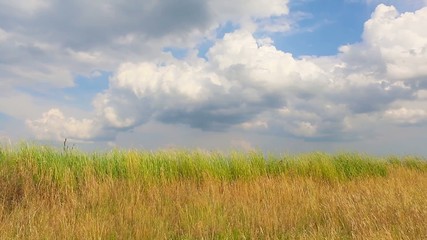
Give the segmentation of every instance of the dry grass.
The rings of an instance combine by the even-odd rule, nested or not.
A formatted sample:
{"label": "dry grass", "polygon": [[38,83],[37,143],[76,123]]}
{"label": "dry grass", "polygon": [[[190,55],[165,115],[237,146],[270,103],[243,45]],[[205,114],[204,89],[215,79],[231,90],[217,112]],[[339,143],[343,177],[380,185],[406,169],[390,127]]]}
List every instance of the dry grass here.
{"label": "dry grass", "polygon": [[[241,161],[245,156],[249,159],[255,155],[237,155],[238,161],[231,164],[235,159],[224,160],[228,165],[215,164],[216,171],[205,160],[211,155],[187,152],[179,154],[122,152],[111,155],[101,155],[94,159],[87,155],[75,154],[65,156],[55,151],[32,148],[20,150],[0,150],[0,239],[427,239],[427,178],[426,163],[421,160],[411,159],[403,161],[395,157],[380,161],[386,171],[379,174],[356,174],[344,179],[331,167],[333,156],[315,154],[300,156],[300,162],[311,156],[313,163],[323,162],[316,165],[292,165],[277,169],[271,166],[263,168],[272,170],[259,171],[260,163],[247,165]],[[157,164],[164,169],[157,174],[145,175],[142,165],[151,170]],[[93,161],[119,159],[116,164],[96,165]],[[169,166],[163,159],[172,156],[180,156]],[[180,169],[178,165],[184,156],[188,157],[185,169]],[[204,165],[189,161],[198,157]],[[374,167],[380,160],[364,159],[363,161],[374,161]],[[344,162],[343,155],[334,161]],[[175,175],[165,169],[181,172]],[[65,162],[72,158],[74,163]]]}

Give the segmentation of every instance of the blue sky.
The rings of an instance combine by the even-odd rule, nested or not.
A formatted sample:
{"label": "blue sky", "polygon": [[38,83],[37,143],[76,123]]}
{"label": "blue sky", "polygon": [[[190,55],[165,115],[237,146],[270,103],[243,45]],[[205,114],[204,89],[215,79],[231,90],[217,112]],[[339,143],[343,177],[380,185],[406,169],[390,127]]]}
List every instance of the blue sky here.
{"label": "blue sky", "polygon": [[427,132],[427,70],[423,67],[427,61],[427,33],[423,25],[427,20],[427,4],[424,0],[394,1],[365,0],[325,1],[302,0],[236,1],[215,0],[195,1],[154,0],[99,2],[39,0],[29,1],[18,0],[13,2],[0,0],[0,142],[24,140],[59,145],[65,137],[78,144],[81,149],[106,149],[114,147],[154,149],[172,147],[219,149],[259,149],[276,152],[329,151],[359,151],[377,154],[427,154],[423,144],[427,139],[423,132]]}
{"label": "blue sky", "polygon": [[363,31],[363,23],[368,20],[373,9],[368,5],[363,2],[329,1],[308,1],[304,3],[299,3],[299,0],[294,3],[290,2],[290,11],[296,16],[303,13],[306,15],[296,23],[295,29],[288,33],[276,33],[273,38],[276,43],[276,47],[284,51],[291,52],[296,56],[307,55],[337,55],[338,47],[342,45],[358,42],[361,40],[361,34]]}

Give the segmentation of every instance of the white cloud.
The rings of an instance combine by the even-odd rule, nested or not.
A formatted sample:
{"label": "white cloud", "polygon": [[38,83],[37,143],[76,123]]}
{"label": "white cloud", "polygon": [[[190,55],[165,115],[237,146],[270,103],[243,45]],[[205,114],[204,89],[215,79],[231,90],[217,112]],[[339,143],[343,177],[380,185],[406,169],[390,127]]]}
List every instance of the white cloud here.
{"label": "white cloud", "polygon": [[401,107],[401,108],[389,110],[385,111],[385,115],[384,113],[385,118],[389,119],[397,123],[406,125],[409,124],[417,124],[427,122],[427,110],[423,109],[408,109],[404,107]]}
{"label": "white cloud", "polygon": [[60,47],[32,39],[28,39],[23,35],[11,32],[4,34],[0,33],[0,52],[1,50],[0,60],[3,64],[0,65],[0,78],[2,82],[10,87],[31,87],[45,85],[43,86],[52,88],[73,86],[74,79],[70,70],[66,66],[69,64],[67,56],[63,57],[59,56],[63,53]]}
{"label": "white cloud", "polygon": [[427,76],[427,70],[422,66],[427,60],[427,30],[422,26],[427,20],[427,7],[414,12],[399,14],[393,6],[386,6],[381,4],[377,7],[370,20],[365,23],[365,29],[363,35],[363,42],[358,44],[350,45],[341,47],[342,57],[348,66],[357,72],[363,71],[375,76],[376,79],[382,78],[393,81],[409,81],[412,79]]}
{"label": "white cloud", "polygon": [[241,126],[243,128],[246,130],[261,129],[268,129],[268,125],[267,121],[259,120],[254,120],[256,121],[251,121],[242,123]]}
{"label": "white cloud", "polygon": [[[400,11],[413,11],[418,9],[424,6],[427,6],[427,1],[425,0],[403,0],[405,1],[399,0],[362,0],[362,2],[366,2],[366,4],[376,6],[380,4],[392,5],[397,7]],[[357,1],[359,0],[355,0],[353,1]]]}
{"label": "white cloud", "polygon": [[421,65],[427,61],[427,30],[423,25],[427,20],[427,7],[414,12],[405,13],[400,15],[394,7],[382,5],[379,5],[376,10],[371,19],[365,23],[365,30],[364,35],[365,41],[369,42],[371,46],[378,49],[382,56],[386,67],[387,77],[398,79],[408,79],[421,76],[427,76],[427,69]]}
{"label": "white cloud", "polygon": [[289,1],[287,0],[270,0],[267,5],[265,2],[254,0],[236,0],[232,2],[225,0],[211,0],[208,4],[212,7],[214,15],[220,16],[221,20],[228,20],[228,19],[239,22],[248,20],[249,19],[257,19],[266,18],[272,16],[277,16],[289,14],[289,10],[287,5]]}
{"label": "white cloud", "polygon": [[257,149],[247,140],[239,139],[235,139],[230,141],[232,142],[230,143],[234,150],[235,149],[241,149],[245,151],[253,151]]}
{"label": "white cloud", "polygon": [[3,147],[12,147],[12,141],[8,135],[6,134],[8,133],[2,133],[4,132],[0,131],[0,145]]}
{"label": "white cloud", "polygon": [[[73,135],[89,138],[102,134],[102,129],[124,130],[133,128],[152,120],[173,124],[182,124],[205,130],[222,131],[233,126],[276,134],[282,134],[305,139],[322,139],[337,140],[358,138],[367,131],[363,121],[371,123],[381,120],[382,116],[393,119],[399,124],[420,122],[424,117],[424,113],[417,110],[392,110],[391,104],[399,100],[413,99],[422,84],[411,84],[425,78],[427,74],[419,65],[427,60],[424,49],[427,42],[427,33],[420,27],[427,16],[427,8],[413,13],[400,14],[392,7],[379,5],[366,24],[362,42],[341,47],[341,54],[331,57],[316,57],[296,59],[290,54],[277,50],[269,39],[259,41],[249,31],[239,30],[227,34],[213,45],[207,53],[207,60],[193,57],[183,60],[144,61],[139,63],[123,63],[110,80],[110,88],[97,96],[94,102],[97,123],[103,126],[100,132],[89,131]],[[44,118],[59,118],[55,115],[48,114]],[[77,120],[67,121],[75,124]]]}
{"label": "white cloud", "polygon": [[[243,28],[247,30],[254,31],[259,27],[265,30],[267,30],[265,25],[263,23],[272,21],[268,20],[272,17],[277,17],[286,15],[290,12],[288,6],[289,0],[270,0],[267,5],[265,2],[256,0],[238,0],[231,2],[227,0],[210,0],[209,4],[213,10],[213,14],[222,22],[229,20],[238,24]],[[282,30],[286,26],[286,22],[276,22],[274,29],[268,29],[271,30]],[[258,24],[254,22],[258,20]]]}
{"label": "white cloud", "polygon": [[99,124],[98,127],[94,120],[88,119],[77,120],[73,118],[66,118],[63,114],[59,109],[51,109],[42,115],[42,118],[35,120],[27,120],[26,124],[35,135],[38,139],[61,140],[66,138],[75,139],[89,139],[96,135],[99,130]]}
{"label": "white cloud", "polygon": [[322,86],[321,80],[322,70],[314,64],[304,60],[296,60],[290,55],[277,50],[270,44],[259,45],[256,40],[249,32],[238,31],[226,35],[223,40],[217,42],[208,53],[209,61],[201,59],[185,62],[174,60],[169,62],[159,63],[145,62],[137,64],[128,63],[121,66],[115,75],[110,81],[110,89],[98,95],[94,102],[94,106],[98,117],[106,126],[121,129],[134,127],[154,118],[163,122],[188,124],[192,127],[211,130],[222,130],[236,124],[244,123],[265,110],[282,106],[286,103],[283,94],[294,92],[298,93],[300,88],[321,90]]}
{"label": "white cloud", "polygon": [[34,118],[38,116],[41,112],[45,111],[46,107],[52,103],[46,101],[42,101],[30,95],[18,92],[12,89],[5,87],[0,87],[0,112],[17,119],[21,119]]}
{"label": "white cloud", "polygon": [[0,78],[10,86],[31,87],[35,85],[46,88],[60,88],[73,86],[73,76],[80,75],[88,76],[95,70],[110,72],[123,62],[149,61],[163,59],[162,48],[172,46],[194,48],[200,40],[207,37],[214,38],[216,28],[230,20],[236,25],[252,27],[254,20],[288,13],[288,0],[271,0],[268,5],[259,0],[241,1],[208,0],[202,1],[187,0],[177,1],[169,0],[159,1],[151,0],[122,2],[118,1],[111,2],[87,1],[20,0],[6,1],[0,0],[0,21],[2,25],[0,29],[0,63]]}
{"label": "white cloud", "polygon": [[[256,39],[253,32],[258,31],[274,32],[288,30],[290,24],[284,16],[289,12],[286,0],[276,0],[266,3],[258,0],[242,1],[182,1],[183,7],[174,12],[169,5],[177,2],[149,0],[150,9],[117,2],[104,3],[79,1],[69,2],[63,6],[55,2],[44,5],[37,1],[32,1],[31,20],[40,25],[39,29],[31,29],[31,24],[20,18],[15,22],[22,28],[0,29],[0,62],[6,62],[0,68],[1,87],[8,90],[18,86],[47,86],[51,88],[72,86],[74,75],[96,76],[97,71],[114,71],[107,90],[99,93],[93,101],[94,115],[77,119],[66,115],[78,116],[61,109],[52,108],[38,119],[34,118],[34,112],[41,112],[41,106],[24,113],[6,102],[0,103],[0,111],[28,120],[27,125],[37,138],[61,140],[67,138],[84,140],[97,139],[112,140],[119,132],[129,130],[150,122],[184,125],[203,130],[222,131],[229,129],[282,135],[309,140],[325,139],[334,140],[358,138],[373,130],[368,127],[385,120],[399,124],[417,124],[425,122],[426,114],[420,99],[426,89],[427,35],[424,25],[427,21],[427,8],[401,14],[392,6],[379,5],[365,25],[362,42],[341,47],[339,55],[328,57],[313,57],[295,58],[291,54],[276,49],[271,38]],[[179,45],[192,48],[205,36],[215,41],[204,59],[198,58],[191,52],[185,60],[174,59],[168,54],[161,53],[164,47]],[[223,39],[213,39],[214,29],[229,20],[241,28],[225,35]],[[72,14],[82,16],[74,22],[69,22],[66,16],[52,14],[68,7]],[[22,98],[27,106],[33,106],[26,97],[8,99],[19,105]],[[401,100],[414,101],[402,107],[393,104]],[[236,145],[251,146],[237,140]],[[192,10],[201,10],[199,16]],[[276,16],[274,25],[270,16]],[[149,11],[144,16],[139,11]]]}
{"label": "white cloud", "polygon": [[297,124],[297,128],[291,130],[295,135],[305,137],[312,137],[316,135],[317,133],[317,126],[309,122],[304,122],[304,121],[302,122],[298,122]]}
{"label": "white cloud", "polygon": [[427,88],[426,90],[422,90],[418,91],[418,92],[417,94],[419,99],[422,100],[427,100]]}
{"label": "white cloud", "polygon": [[1,28],[0,29],[0,43],[7,40],[8,36],[8,33]]}
{"label": "white cloud", "polygon": [[283,16],[284,17],[263,19],[263,20],[257,22],[258,31],[265,32],[270,32],[274,33],[281,32],[281,33],[290,31],[292,28],[292,21],[290,21],[287,17]]}
{"label": "white cloud", "polygon": [[21,16],[28,15],[26,16],[31,15],[37,13],[37,12],[46,8],[50,5],[48,0],[17,0],[11,1],[3,0],[1,1],[0,2],[0,7],[13,11],[18,11]]}

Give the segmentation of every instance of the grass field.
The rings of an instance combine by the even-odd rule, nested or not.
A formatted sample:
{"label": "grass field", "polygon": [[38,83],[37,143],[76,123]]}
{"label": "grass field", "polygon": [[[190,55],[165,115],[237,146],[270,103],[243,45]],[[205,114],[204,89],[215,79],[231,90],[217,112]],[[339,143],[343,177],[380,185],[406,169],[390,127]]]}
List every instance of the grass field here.
{"label": "grass field", "polygon": [[63,151],[41,146],[23,145],[17,148],[0,147],[0,239],[427,239],[427,160],[415,157],[374,157],[362,154],[350,153],[335,154],[313,153],[296,155],[268,156],[258,152],[238,152],[226,153],[185,150],[173,150],[152,152],[115,150],[107,153],[83,153],[76,151]]}

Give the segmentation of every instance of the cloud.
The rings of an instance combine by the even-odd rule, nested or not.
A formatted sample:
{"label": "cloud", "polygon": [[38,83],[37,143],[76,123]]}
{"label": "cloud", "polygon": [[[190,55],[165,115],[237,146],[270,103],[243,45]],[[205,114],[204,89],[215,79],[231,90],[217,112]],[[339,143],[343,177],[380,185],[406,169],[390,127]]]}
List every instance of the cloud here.
{"label": "cloud", "polygon": [[193,0],[177,0],[112,1],[108,2],[90,1],[81,1],[36,0],[0,1],[0,78],[4,84],[15,87],[42,87],[46,89],[73,87],[74,76],[79,75],[89,76],[94,70],[113,71],[122,63],[167,58],[162,49],[175,46],[193,49],[201,39],[214,37],[216,28],[231,20],[235,25],[250,26],[255,19],[288,13],[287,0],[273,0],[268,5],[256,0],[244,1],[207,0],[203,1]]}
{"label": "cloud", "polygon": [[[33,121],[29,120],[28,124],[39,137],[72,135],[76,138],[89,139],[104,136],[114,137],[118,132],[132,129],[151,121],[172,124],[182,124],[207,131],[225,131],[231,128],[299,138],[311,141],[323,140],[338,141],[364,138],[374,130],[368,126],[374,126],[384,120],[399,124],[424,122],[425,111],[411,107],[395,109],[394,103],[401,101],[417,102],[418,93],[426,88],[427,71],[422,66],[427,60],[427,32],[422,26],[426,22],[427,7],[411,13],[399,14],[393,6],[379,5],[365,25],[362,42],[340,47],[339,55],[327,57],[309,57],[295,58],[291,54],[276,49],[270,38],[256,39],[250,28],[236,30],[217,40],[207,53],[205,60],[190,54],[186,59],[161,59],[122,63],[111,78],[109,89],[97,95],[93,103],[95,116],[93,120],[79,120],[64,117],[56,110],[46,113],[41,119]],[[262,10],[253,16],[262,18],[266,15],[284,14],[277,0],[277,6],[270,9],[265,14]],[[73,127],[78,123],[88,126],[92,124],[99,126],[96,130],[86,127],[76,132]],[[53,128],[41,128],[42,123]],[[56,122],[70,124],[70,128]],[[216,9],[222,9],[219,4]]]}
{"label": "cloud", "polygon": [[[269,4],[254,0],[245,1],[189,0],[176,1],[172,0],[159,1],[155,0],[132,1],[64,1],[52,0],[6,1],[0,0],[0,92],[9,93],[0,95],[5,99],[0,106],[0,112],[4,112],[21,120],[30,119],[27,125],[38,138],[58,138],[58,135],[86,139],[89,135],[95,138],[112,135],[103,133],[111,130],[107,128],[125,130],[143,123],[146,119],[139,114],[134,118],[123,116],[135,114],[129,111],[141,108],[138,104],[127,103],[127,100],[135,101],[128,96],[118,99],[127,91],[113,90],[99,96],[95,102],[96,116],[91,121],[102,126],[100,131],[92,131],[83,127],[86,134],[74,132],[73,128],[68,128],[59,124],[77,124],[80,120],[71,121],[68,117],[50,113],[37,120],[34,112],[40,113],[50,108],[57,108],[58,102],[46,104],[46,92],[62,92],[62,89],[75,87],[76,76],[85,76],[90,78],[95,71],[112,72],[127,62],[136,64],[140,62],[161,62],[172,58],[169,54],[162,52],[165,47],[176,47],[195,49],[201,40],[215,39],[216,29],[228,22],[241,28],[245,26],[252,27],[252,22],[256,19],[288,13],[287,0],[274,0]],[[69,111],[70,106],[60,106],[63,115],[79,115]],[[166,121],[172,121],[178,113],[158,116]],[[189,94],[191,86],[179,88]],[[132,105],[127,112],[123,108],[128,105]],[[214,126],[202,126],[208,128],[219,128]],[[62,131],[57,131],[58,126],[62,126]],[[107,100],[111,106],[101,102]],[[52,133],[44,132],[51,128]],[[43,121],[48,124],[43,128]],[[46,118],[56,119],[51,121]],[[147,115],[147,119],[153,116]]]}
{"label": "cloud", "polygon": [[385,111],[385,118],[389,119],[399,124],[406,125],[413,125],[417,124],[426,123],[427,121],[427,111],[424,109],[409,109],[402,107],[397,109],[393,109]]}
{"label": "cloud", "polygon": [[394,7],[382,5],[379,5],[376,10],[371,19],[365,23],[365,29],[364,38],[369,42],[371,47],[375,48],[381,53],[386,69],[386,76],[397,80],[401,79],[405,80],[415,78],[421,76],[427,76],[427,70],[420,66],[427,61],[427,46],[426,41],[427,35],[427,31],[421,24],[427,21],[427,8],[423,8],[414,12],[404,13],[400,15]]}
{"label": "cloud", "polygon": [[0,28],[0,42],[6,41],[8,37],[8,33],[7,32]]}
{"label": "cloud", "polygon": [[[224,130],[233,125],[245,122],[266,110],[286,105],[285,93],[295,94],[300,87],[304,92],[309,88],[321,87],[321,83],[315,81],[321,76],[321,70],[312,63],[301,60],[296,60],[290,55],[277,50],[271,45],[258,45],[257,40],[247,31],[237,31],[225,36],[223,40],[217,42],[208,52],[208,62],[198,59],[191,63],[177,61],[169,63],[159,64],[146,62],[138,64],[126,64],[122,65],[110,82],[111,88],[95,100],[97,112],[103,117],[106,123],[112,126],[125,128],[136,126],[153,118],[159,121],[169,123],[184,123],[196,128],[219,131]],[[107,108],[119,116],[126,116],[120,121],[110,117],[106,112]]]}
{"label": "cloud", "polygon": [[411,12],[399,14],[393,6],[386,6],[381,4],[377,7],[370,20],[365,23],[365,29],[363,35],[363,42],[359,44],[343,46],[340,49],[347,64],[352,66],[353,70],[362,70],[370,72],[378,77],[384,77],[394,81],[411,80],[418,77],[427,75],[427,70],[422,67],[422,63],[427,61],[427,46],[426,44],[427,30],[422,27],[422,23],[427,20],[427,8],[423,8],[415,12]]}
{"label": "cloud", "polygon": [[4,12],[8,11],[12,11],[16,14],[20,15],[22,17],[25,15],[32,15],[43,9],[47,8],[49,5],[49,1],[45,0],[18,0],[14,1],[1,1],[0,3],[0,7],[5,10]]}
{"label": "cloud", "polygon": [[99,128],[96,124],[94,120],[88,119],[77,120],[73,118],[66,118],[63,114],[59,109],[52,109],[47,112],[43,114],[42,118],[32,121],[27,121],[27,126],[36,134],[39,139],[58,140],[63,140],[64,138],[79,139],[91,139],[93,136],[98,134]]}
{"label": "cloud", "polygon": [[230,143],[233,148],[237,149],[241,149],[245,151],[255,151],[256,149],[252,144],[252,143],[246,140],[240,139],[234,139],[233,141],[232,139]]}
{"label": "cloud", "polygon": [[427,1],[425,0],[407,0],[403,1],[397,0],[348,0],[351,1],[361,1],[367,3],[365,4],[376,6],[380,4],[392,5],[397,7],[400,11],[413,11],[421,8],[425,6],[427,6]]}

